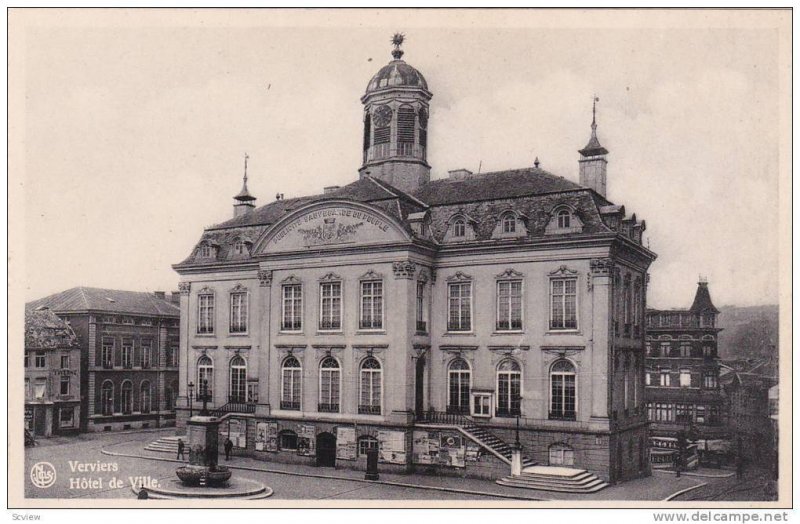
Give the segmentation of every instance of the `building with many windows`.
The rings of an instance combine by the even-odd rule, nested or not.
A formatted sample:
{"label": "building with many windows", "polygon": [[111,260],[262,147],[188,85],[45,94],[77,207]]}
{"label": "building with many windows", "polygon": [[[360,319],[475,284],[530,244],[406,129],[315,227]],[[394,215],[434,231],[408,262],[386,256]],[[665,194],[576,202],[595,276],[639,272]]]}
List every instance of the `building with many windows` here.
{"label": "building with many windows", "polygon": [[719,312],[712,302],[707,282],[701,279],[698,285],[694,301],[689,309],[647,310],[646,344],[647,362],[645,390],[652,435],[663,437],[675,437],[680,430],[694,429],[700,439],[718,439],[728,436],[724,393],[720,386],[720,362],[717,343],[718,333],[722,330],[715,325]]}
{"label": "building with many windows", "polygon": [[[74,425],[81,431],[109,431],[127,429],[170,426],[175,424],[175,405],[178,389],[179,307],[161,292],[151,293],[77,287],[26,304],[26,311],[45,308],[67,322],[76,335],[80,358],[70,364],[77,373],[69,398],[80,402],[80,411],[75,416]],[[30,369],[31,361],[26,358],[26,370]]]}
{"label": "building with many windows", "polygon": [[55,435],[74,433],[78,431],[81,410],[80,381],[80,350],[77,338],[71,326],[47,308],[25,308],[25,347],[24,356],[25,378],[25,428],[35,436],[48,437]]}
{"label": "building with many windows", "polygon": [[368,449],[378,448],[382,468],[492,477],[507,475],[516,425],[527,463],[584,468],[606,480],[616,481],[648,474],[644,380],[644,321],[646,274],[655,255],[641,244],[645,223],[606,199],[606,149],[600,144],[593,119],[590,141],[580,152],[577,183],[534,167],[475,175],[461,168],[432,181],[427,159],[430,91],[423,75],[404,61],[397,44],[391,61],[372,77],[363,96],[363,160],[357,180],[343,187],[327,187],[322,194],[274,201],[257,209],[246,185],[235,198],[234,218],[206,229],[188,258],[173,267],[181,276],[181,344],[179,426],[205,400],[241,453],[272,461],[286,461],[361,468]]}

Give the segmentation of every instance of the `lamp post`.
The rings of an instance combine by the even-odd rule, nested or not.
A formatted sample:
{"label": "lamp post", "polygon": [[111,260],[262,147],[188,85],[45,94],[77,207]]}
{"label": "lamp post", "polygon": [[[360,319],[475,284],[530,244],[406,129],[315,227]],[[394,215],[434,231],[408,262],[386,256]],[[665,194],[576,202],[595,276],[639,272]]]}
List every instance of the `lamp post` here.
{"label": "lamp post", "polygon": [[515,443],[516,449],[521,449],[522,447],[519,436],[520,427],[521,405],[522,396],[519,393],[512,398],[517,406],[517,409],[515,410],[516,420]]}
{"label": "lamp post", "polygon": [[190,418],[192,418],[193,414],[193,391],[195,386],[193,382],[190,381],[187,386],[188,388],[188,400],[190,411]]}
{"label": "lamp post", "polygon": [[200,400],[204,403],[201,411],[201,416],[208,416],[207,403],[210,396],[208,388],[208,381],[204,378],[200,385],[201,396]]}

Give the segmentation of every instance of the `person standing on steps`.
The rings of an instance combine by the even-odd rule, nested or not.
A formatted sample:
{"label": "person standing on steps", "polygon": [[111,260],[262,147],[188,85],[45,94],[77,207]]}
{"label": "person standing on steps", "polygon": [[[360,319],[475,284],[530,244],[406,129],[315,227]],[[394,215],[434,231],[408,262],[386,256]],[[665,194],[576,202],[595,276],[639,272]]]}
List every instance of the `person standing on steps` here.
{"label": "person standing on steps", "polygon": [[228,461],[233,447],[233,444],[230,438],[226,438],[226,440],[224,444],[225,456],[226,461]]}
{"label": "person standing on steps", "polygon": [[180,460],[185,460],[184,450],[185,446],[184,442],[179,437],[178,442],[177,459]]}

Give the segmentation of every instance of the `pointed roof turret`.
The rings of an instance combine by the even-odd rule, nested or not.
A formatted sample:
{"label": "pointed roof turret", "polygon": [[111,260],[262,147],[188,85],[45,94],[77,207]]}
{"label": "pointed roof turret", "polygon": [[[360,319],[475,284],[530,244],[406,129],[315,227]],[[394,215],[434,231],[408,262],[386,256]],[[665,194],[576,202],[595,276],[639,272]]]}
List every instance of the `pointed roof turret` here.
{"label": "pointed roof turret", "polygon": [[694,300],[694,301],[689,310],[695,313],[705,313],[710,312],[715,313],[719,313],[719,311],[714,305],[711,299],[707,280],[704,278],[699,278],[698,286]]}
{"label": "pointed roof turret", "polygon": [[589,141],[585,147],[578,152],[584,157],[597,156],[608,154],[608,150],[603,147],[599,142],[596,132],[597,125],[596,122],[596,102],[600,100],[597,96],[593,96],[593,117],[591,127],[591,136]]}
{"label": "pointed roof turret", "polygon": [[251,202],[256,200],[256,197],[252,196],[249,192],[247,185],[247,163],[249,156],[245,153],[244,166],[243,185],[241,191],[233,198],[241,203],[246,203]]}

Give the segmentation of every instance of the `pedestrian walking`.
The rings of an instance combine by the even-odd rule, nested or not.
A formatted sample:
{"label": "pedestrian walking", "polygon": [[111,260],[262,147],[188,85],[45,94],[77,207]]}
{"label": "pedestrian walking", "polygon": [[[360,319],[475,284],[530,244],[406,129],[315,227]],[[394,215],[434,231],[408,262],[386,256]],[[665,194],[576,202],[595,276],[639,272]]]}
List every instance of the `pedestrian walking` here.
{"label": "pedestrian walking", "polygon": [[179,437],[178,442],[177,459],[180,460],[185,460],[184,450],[185,446],[184,442]]}
{"label": "pedestrian walking", "polygon": [[224,444],[225,456],[226,461],[229,460],[231,451],[232,451],[233,445],[232,440],[231,442],[230,438],[226,438],[226,440]]}

